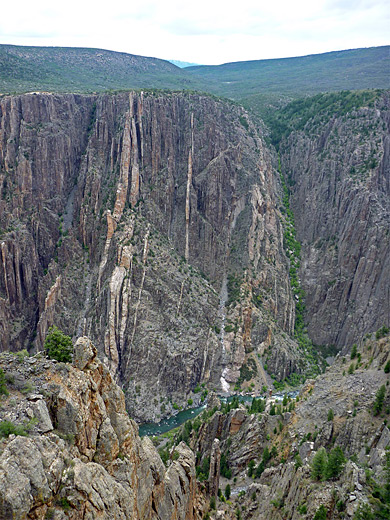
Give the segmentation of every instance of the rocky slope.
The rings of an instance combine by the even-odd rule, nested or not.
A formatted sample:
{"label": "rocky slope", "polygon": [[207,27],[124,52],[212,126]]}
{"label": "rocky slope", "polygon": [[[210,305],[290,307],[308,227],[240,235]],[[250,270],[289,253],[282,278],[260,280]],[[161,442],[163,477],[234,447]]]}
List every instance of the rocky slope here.
{"label": "rocky slope", "polygon": [[[390,455],[390,434],[387,423],[390,411],[389,373],[390,359],[390,341],[389,336],[378,340],[367,337],[357,345],[357,353],[351,361],[350,352],[338,355],[334,365],[315,380],[308,381],[296,401],[278,402],[274,412],[272,398],[268,399],[265,411],[252,413],[242,404],[229,411],[224,404],[218,410],[211,408],[200,418],[192,422],[192,430],[185,426],[176,440],[188,433],[188,443],[197,454],[197,472],[218,455],[213,441],[218,438],[219,460],[222,475],[216,479],[211,469],[216,465],[210,462],[209,491],[216,481],[222,491],[228,483],[231,487],[231,502],[217,498],[216,509],[209,510],[210,518],[275,519],[287,519],[314,518],[318,509],[325,508],[326,519],[355,518],[389,518],[390,499],[383,486],[389,485]],[[328,454],[340,447],[346,459],[339,474],[322,480],[312,476],[313,458],[324,447]],[[380,409],[375,408],[381,386],[385,390]],[[372,516],[358,516],[357,510],[372,509]]]}
{"label": "rocky slope", "polygon": [[136,419],[156,419],[198,397],[191,392],[202,382],[223,390],[238,380],[242,363],[256,365],[257,380],[262,384],[259,356],[267,349],[269,367],[279,379],[306,367],[305,352],[299,352],[292,336],[296,309],[290,287],[287,259],[282,244],[283,231],[278,182],[270,155],[255,127],[242,109],[199,94],[149,93],[90,96],[38,94],[1,98],[0,126],[1,240],[0,285],[1,349],[42,348],[47,329],[53,322],[70,335],[88,334],[125,391],[128,410]]}
{"label": "rocky slope", "polygon": [[5,374],[9,395],[2,398],[0,416],[1,445],[0,452],[0,519],[95,519],[99,518],[136,519],[201,519],[203,499],[195,479],[195,458],[187,446],[182,443],[177,449],[174,459],[167,470],[149,439],[139,440],[137,426],[126,414],[123,393],[113,380],[109,372],[98,359],[96,350],[88,338],[83,337],[76,342],[73,365],[53,362],[38,354],[34,357],[4,353],[0,357],[0,364]]}
{"label": "rocky slope", "polygon": [[307,320],[309,335],[316,344],[332,344],[340,348],[345,345],[351,345],[362,333],[374,331],[384,324],[389,325],[390,306],[388,277],[390,256],[390,161],[389,148],[390,100],[388,92],[376,96],[376,101],[345,111],[345,104],[349,102],[348,93],[335,97],[335,104],[324,108],[317,105],[301,130],[294,130],[280,144],[282,168],[291,186],[291,206],[294,212],[298,239],[302,244],[300,279],[306,295]]}

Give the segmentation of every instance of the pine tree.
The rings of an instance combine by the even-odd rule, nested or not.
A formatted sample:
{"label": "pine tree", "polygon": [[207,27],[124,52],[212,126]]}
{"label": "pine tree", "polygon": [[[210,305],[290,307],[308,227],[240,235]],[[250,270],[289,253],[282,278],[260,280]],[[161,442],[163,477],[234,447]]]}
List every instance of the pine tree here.
{"label": "pine tree", "polygon": [[328,462],[326,467],[325,476],[326,479],[334,478],[340,475],[346,460],[345,459],[343,451],[340,447],[335,447],[330,451],[328,458]]}
{"label": "pine tree", "polygon": [[328,460],[326,450],[322,446],[318,451],[313,458],[312,465],[312,478],[318,480],[324,480],[325,477],[327,464]]}
{"label": "pine tree", "polygon": [[379,414],[382,410],[385,396],[386,392],[386,388],[383,384],[379,389],[376,394],[376,399],[374,403],[373,409],[373,413],[375,416]]}

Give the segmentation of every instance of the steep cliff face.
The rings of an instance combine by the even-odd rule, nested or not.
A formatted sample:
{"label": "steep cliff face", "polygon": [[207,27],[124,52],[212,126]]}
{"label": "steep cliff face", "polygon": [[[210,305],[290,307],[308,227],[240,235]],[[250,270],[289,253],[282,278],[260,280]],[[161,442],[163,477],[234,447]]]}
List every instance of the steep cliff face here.
{"label": "steep cliff face", "polygon": [[[174,462],[166,469],[149,439],[139,440],[137,425],[127,416],[123,393],[113,380],[109,372],[98,359],[96,350],[87,337],[77,340],[73,365],[52,363],[40,355],[30,359],[4,353],[0,361],[10,383],[10,394],[1,405],[1,425],[8,421],[19,428],[19,432],[1,440],[0,471],[0,517],[19,519],[70,518],[75,520],[83,518],[159,519],[164,520],[171,519],[194,520],[201,518],[202,496],[197,486],[195,475],[195,457],[185,444],[178,446]],[[29,435],[21,434],[23,427],[30,431]]]}
{"label": "steep cliff face", "polygon": [[266,349],[272,360],[276,378],[304,369],[305,360],[290,337],[294,324],[294,303],[290,289],[287,260],[283,250],[279,190],[270,155],[253,124],[242,109],[205,96],[184,94],[125,93],[112,96],[62,96],[39,94],[1,98],[1,135],[2,229],[0,277],[2,328],[2,348],[42,347],[47,329],[53,322],[73,336],[88,333],[125,390],[128,409],[137,419],[157,419],[173,410],[174,405],[185,405],[199,381],[224,389],[239,379],[241,365],[251,357],[253,364]]}
{"label": "steep cliff face", "polygon": [[75,96],[33,95],[16,97],[3,97],[0,102],[0,181],[1,189],[0,212],[0,230],[1,265],[0,286],[1,348],[21,349],[30,343],[40,314],[44,307],[49,280],[42,282],[51,260],[56,256],[56,245],[59,238],[59,215],[64,209],[67,198],[77,178],[81,157],[87,142],[86,132],[89,123],[92,101],[85,97]]}
{"label": "steep cliff face", "polygon": [[384,324],[388,325],[390,307],[388,274],[390,270],[390,180],[389,93],[378,96],[374,104],[351,110],[346,114],[320,112],[315,116],[310,118],[302,130],[293,132],[281,145],[281,157],[283,169],[291,183],[291,204],[294,211],[298,238],[302,243],[301,281],[306,294],[307,320],[309,334],[315,343],[342,346],[353,342],[362,333],[376,330]]}

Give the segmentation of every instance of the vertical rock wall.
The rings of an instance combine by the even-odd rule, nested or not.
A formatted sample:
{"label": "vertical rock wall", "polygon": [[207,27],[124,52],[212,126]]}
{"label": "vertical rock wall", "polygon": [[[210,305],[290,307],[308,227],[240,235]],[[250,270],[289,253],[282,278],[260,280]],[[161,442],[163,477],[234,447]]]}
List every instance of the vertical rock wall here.
{"label": "vertical rock wall", "polygon": [[364,107],[342,116],[335,115],[320,125],[313,119],[308,122],[303,131],[293,132],[282,146],[282,162],[284,171],[290,179],[292,192],[291,204],[294,211],[298,238],[302,243],[302,266],[300,275],[306,295],[307,319],[309,334],[316,344],[333,344],[339,347],[353,343],[362,334],[390,324],[390,299],[388,274],[390,270],[390,178],[389,94],[379,96],[374,107]]}
{"label": "vertical rock wall", "polygon": [[[205,96],[185,94],[125,93],[116,95],[82,96],[28,95],[2,98],[1,127],[1,222],[0,309],[4,318],[2,348],[42,347],[46,331],[53,322],[70,335],[89,334],[124,389],[129,410],[138,418],[156,419],[171,412],[176,405],[184,406],[197,384],[204,381],[219,387],[222,370],[230,383],[237,381],[240,367],[250,353],[272,349],[292,362],[276,374],[280,378],[299,367],[295,344],[288,337],[294,325],[294,305],[288,280],[288,263],[283,250],[277,178],[274,174],[272,159],[255,127],[241,109]],[[228,327],[221,332],[221,308]],[[236,280],[236,291],[225,281],[229,278]],[[229,293],[221,298],[223,284]]]}

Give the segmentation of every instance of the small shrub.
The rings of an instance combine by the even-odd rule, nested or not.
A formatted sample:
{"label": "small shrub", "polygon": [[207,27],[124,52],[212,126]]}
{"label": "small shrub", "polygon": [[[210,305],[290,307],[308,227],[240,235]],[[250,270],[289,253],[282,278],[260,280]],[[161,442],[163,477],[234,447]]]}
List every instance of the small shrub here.
{"label": "small shrub", "polygon": [[229,500],[231,493],[231,489],[230,484],[227,484],[225,487],[225,493],[224,491],[225,497],[228,501]]}
{"label": "small shrub", "polygon": [[339,512],[340,512],[344,511],[346,507],[345,502],[341,499],[336,503],[336,507]]}
{"label": "small shrub", "polygon": [[27,357],[29,357],[29,354],[27,350],[25,349],[22,350],[15,353],[15,354],[20,362],[24,362],[22,361]]}
{"label": "small shrub", "polygon": [[353,344],[350,357],[351,359],[351,360],[355,358],[357,354],[357,345],[355,344]]}
{"label": "small shrub", "polygon": [[58,361],[63,362],[70,362],[72,358],[73,348],[72,341],[70,337],[66,335],[55,326],[51,326],[49,329],[45,342],[44,347],[49,357]]}
{"label": "small shrub", "polygon": [[295,469],[299,469],[297,468],[302,467],[303,463],[301,458],[298,452],[295,456]]}
{"label": "small shrub", "polygon": [[332,409],[329,409],[327,419],[329,421],[333,421],[334,417],[334,413]]}
{"label": "small shrub", "polygon": [[0,395],[5,395],[5,396],[9,395],[9,393],[6,386],[6,380],[4,372],[0,367]]}
{"label": "small shrub", "polygon": [[301,515],[305,515],[307,512],[307,508],[306,504],[303,504],[298,507],[298,511]]}
{"label": "small shrub", "polygon": [[25,395],[30,394],[28,393],[33,393],[35,391],[35,387],[29,382],[27,382],[20,391]]}
{"label": "small shrub", "polygon": [[69,511],[70,509],[70,504],[67,498],[65,497],[59,499],[58,504],[60,507],[66,511]]}
{"label": "small shrub", "polygon": [[390,373],[390,359],[386,364],[384,368],[384,372],[386,373]]}
{"label": "small shrub", "polygon": [[381,328],[376,331],[376,339],[379,339],[385,337],[389,332],[389,328],[385,326],[382,326]]}
{"label": "small shrub", "polygon": [[314,517],[313,520],[326,520],[327,516],[327,510],[324,505],[321,505],[316,512]]}
{"label": "small shrub", "polygon": [[27,436],[27,432],[25,430],[22,426],[13,424],[11,421],[6,420],[1,422],[0,423],[0,438],[3,437],[8,437],[12,434],[20,436]]}

